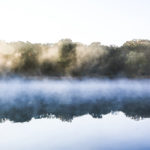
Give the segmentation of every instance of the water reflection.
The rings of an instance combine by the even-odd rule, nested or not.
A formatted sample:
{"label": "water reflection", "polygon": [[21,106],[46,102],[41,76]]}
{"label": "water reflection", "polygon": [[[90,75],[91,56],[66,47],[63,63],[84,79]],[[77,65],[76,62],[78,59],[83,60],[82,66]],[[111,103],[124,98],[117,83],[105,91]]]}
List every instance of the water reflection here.
{"label": "water reflection", "polygon": [[64,104],[55,103],[55,102],[48,103],[45,101],[36,99],[32,104],[24,102],[21,103],[23,104],[18,105],[6,104],[8,105],[0,104],[0,121],[2,122],[7,119],[16,122],[22,122],[29,121],[33,118],[51,118],[53,117],[58,118],[64,121],[70,121],[75,117],[81,116],[82,115],[89,114],[93,117],[96,118],[101,118],[103,114],[107,114],[111,112],[120,111],[124,112],[126,116],[130,117],[137,120],[141,118],[146,118],[150,117],[150,101],[146,99],[134,100],[119,101],[113,100],[109,101],[103,100],[98,100],[93,103],[92,101],[82,103]]}
{"label": "water reflection", "polygon": [[108,114],[104,115],[102,119],[93,119],[91,116],[87,115],[80,117],[75,118],[71,123],[63,122],[58,119],[45,119],[47,118],[39,119],[33,119],[27,123],[13,123],[9,121],[4,121],[6,122],[0,124],[0,149],[3,150],[44,150],[103,150],[150,150],[150,145],[149,138],[150,134],[149,129],[150,131],[150,119],[146,119],[139,121],[135,121],[131,119],[126,117],[123,113],[118,112],[116,115]]}
{"label": "water reflection", "polygon": [[88,114],[95,118],[102,118],[102,115],[119,111],[123,112],[127,116],[133,119],[138,120],[142,118],[150,118],[150,80],[88,80],[84,80],[80,81],[74,80],[44,80],[40,81],[34,80],[30,81],[22,80],[0,80],[0,122],[7,120],[15,122],[24,122],[29,121],[33,118],[58,118],[64,121],[72,121],[76,117]]}

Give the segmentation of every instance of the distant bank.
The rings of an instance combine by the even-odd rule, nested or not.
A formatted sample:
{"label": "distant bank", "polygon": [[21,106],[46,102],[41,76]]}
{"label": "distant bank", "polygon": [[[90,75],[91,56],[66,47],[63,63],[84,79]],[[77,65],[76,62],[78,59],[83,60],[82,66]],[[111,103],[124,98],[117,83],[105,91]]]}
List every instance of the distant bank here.
{"label": "distant bank", "polygon": [[91,43],[90,45],[85,45],[81,43],[74,43],[69,39],[65,39],[58,42],[59,43],[46,44],[42,44],[38,43],[34,44],[29,42],[14,42],[8,43],[0,40],[0,76],[13,76],[40,77],[54,77],[58,78],[63,77],[74,77],[81,78],[79,77],[116,78],[120,77],[135,78],[150,78],[150,40],[134,40],[125,42],[121,47],[113,46],[108,46],[102,45],[98,42]]}

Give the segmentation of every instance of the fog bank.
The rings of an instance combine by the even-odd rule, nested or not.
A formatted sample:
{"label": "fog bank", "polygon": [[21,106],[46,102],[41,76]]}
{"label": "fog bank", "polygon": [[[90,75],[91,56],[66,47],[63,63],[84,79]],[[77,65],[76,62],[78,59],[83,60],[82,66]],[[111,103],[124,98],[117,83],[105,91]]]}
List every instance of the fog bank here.
{"label": "fog bank", "polygon": [[47,117],[56,117],[66,121],[71,120],[75,117],[86,114],[90,114],[94,117],[101,118],[103,114],[106,114],[112,112],[120,111],[124,112],[128,116],[137,119],[141,118],[150,117],[150,79],[140,80],[136,80],[122,79],[112,80],[88,79],[88,78],[80,80],[74,79],[63,79],[53,80],[49,79],[37,80],[30,80],[19,78],[13,79],[0,79],[0,111],[1,121],[8,119],[16,122],[20,122],[29,121],[32,117],[36,118]]}
{"label": "fog bank", "polygon": [[130,98],[130,99],[145,98],[150,98],[150,79],[140,80],[119,79],[115,80],[109,80],[103,79],[105,80],[95,79],[84,79],[80,80],[74,79],[50,80],[52,79],[33,80],[19,79],[15,78],[17,79],[0,80],[0,101],[5,103],[6,102],[13,102],[16,100],[22,100],[31,101],[37,98],[49,102],[54,100],[59,102],[60,103],[74,103],[78,102],[81,103],[85,101],[91,101],[93,102],[97,100],[110,100],[114,99],[119,101],[122,100]]}

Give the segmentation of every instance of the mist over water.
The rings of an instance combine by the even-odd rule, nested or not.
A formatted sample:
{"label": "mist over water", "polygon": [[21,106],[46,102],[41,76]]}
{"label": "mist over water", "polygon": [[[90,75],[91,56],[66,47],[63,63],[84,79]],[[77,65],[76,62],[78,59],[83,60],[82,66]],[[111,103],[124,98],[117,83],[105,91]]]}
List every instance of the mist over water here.
{"label": "mist over water", "polygon": [[83,79],[79,80],[75,79],[57,79],[53,80],[49,79],[35,80],[37,79],[31,80],[29,80],[17,78],[15,79],[8,79],[0,80],[0,101],[4,103],[15,103],[16,100],[21,102],[22,100],[24,101],[28,101],[32,102],[33,99],[40,98],[44,101],[48,102],[55,101],[59,103],[65,104],[78,103],[83,103],[89,101],[94,102],[98,100],[111,100],[116,99],[114,100],[120,101],[125,100],[129,98],[132,100],[133,99],[139,99],[150,98],[150,80],[148,79],[140,80],[118,79],[114,80],[90,79]]}
{"label": "mist over water", "polygon": [[150,80],[148,79],[141,80],[117,79],[112,80],[104,79],[87,79],[89,78],[81,79],[40,79],[32,79],[32,80],[20,78],[16,78],[12,79],[0,79],[0,111],[1,121],[7,119],[11,120],[15,122],[20,122],[29,121],[32,117],[36,118],[43,117],[50,117],[54,116],[67,121],[71,120],[75,117],[80,116],[85,114],[89,114],[97,118],[101,118],[103,114],[107,114],[111,112],[120,111],[124,112],[128,116],[137,119],[141,118],[150,117]]}
{"label": "mist over water", "polygon": [[6,79],[0,79],[0,129],[1,133],[0,148],[5,150],[10,149],[14,150],[27,149],[52,149],[56,150],[61,149],[105,149],[120,150],[130,149],[128,150],[137,149],[145,150],[150,148],[149,139],[150,107],[150,80],[146,79],[142,80],[138,79],[133,80],[125,79],[112,79],[114,80],[107,79],[89,78],[75,79],[71,78],[51,79],[42,79],[12,78]]}

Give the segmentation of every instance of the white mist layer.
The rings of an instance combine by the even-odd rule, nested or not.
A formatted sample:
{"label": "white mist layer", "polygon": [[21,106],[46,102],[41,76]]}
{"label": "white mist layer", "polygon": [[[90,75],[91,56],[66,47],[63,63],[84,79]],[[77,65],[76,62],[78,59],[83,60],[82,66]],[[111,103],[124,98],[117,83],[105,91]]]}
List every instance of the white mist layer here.
{"label": "white mist layer", "polygon": [[141,80],[130,80],[126,79],[110,80],[89,79],[79,80],[70,80],[72,79],[67,80],[63,79],[64,80],[51,80],[47,79],[39,80],[32,80],[14,79],[10,79],[8,80],[0,80],[0,102],[3,103],[8,102],[12,103],[16,100],[19,101],[30,101],[32,102],[33,100],[40,99],[49,103],[50,102],[54,100],[60,103],[65,104],[76,102],[82,103],[83,102],[89,101],[106,100],[114,100],[114,99],[119,101],[127,99],[143,99],[145,98],[150,99],[150,81],[149,79]]}

